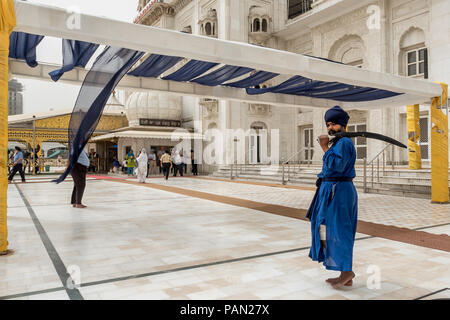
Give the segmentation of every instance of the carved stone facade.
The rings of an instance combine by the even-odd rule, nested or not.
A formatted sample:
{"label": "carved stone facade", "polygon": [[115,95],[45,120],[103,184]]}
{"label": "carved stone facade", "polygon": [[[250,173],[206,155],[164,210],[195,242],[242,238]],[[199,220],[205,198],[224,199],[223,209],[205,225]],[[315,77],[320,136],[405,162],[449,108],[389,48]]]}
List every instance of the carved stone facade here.
{"label": "carved stone facade", "polygon": [[218,118],[218,114],[219,108],[218,100],[214,99],[210,99],[204,98],[199,100],[199,105],[202,107],[204,119],[209,120],[216,119]]}
{"label": "carved stone facade", "polygon": [[272,29],[272,19],[270,16],[269,9],[267,6],[263,7],[259,6],[252,6],[249,11],[248,24],[249,22],[249,42],[258,45],[264,46],[271,37]]}
{"label": "carved stone facade", "polygon": [[215,9],[211,8],[209,8],[206,12],[201,18],[198,22],[198,24],[200,28],[200,34],[211,37],[217,38],[218,36],[218,26],[217,13]]}
{"label": "carved stone facade", "polygon": [[269,117],[272,115],[270,110],[270,106],[269,105],[259,104],[249,104],[248,109],[248,115],[250,116],[254,116]]}

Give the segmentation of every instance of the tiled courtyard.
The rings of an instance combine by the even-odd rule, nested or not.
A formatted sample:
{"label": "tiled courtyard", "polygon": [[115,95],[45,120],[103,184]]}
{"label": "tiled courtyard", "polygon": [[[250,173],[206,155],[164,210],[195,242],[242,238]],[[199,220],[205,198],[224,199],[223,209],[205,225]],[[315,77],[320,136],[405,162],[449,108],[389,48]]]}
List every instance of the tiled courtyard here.
{"label": "tiled courtyard", "polygon": [[[166,182],[159,177],[148,179],[146,185],[138,184],[136,179],[88,179],[84,202],[89,207],[77,210],[69,205],[73,183],[69,180],[59,185],[49,183],[50,179],[29,180],[26,184],[10,184],[8,190],[8,218],[10,255],[0,257],[0,298],[8,299],[418,299],[450,298],[450,252],[357,233],[354,254],[354,270],[357,276],[352,287],[336,290],[327,284],[324,280],[339,273],[328,271],[308,258],[310,242],[310,222],[267,212],[266,206],[275,205],[306,210],[314,194],[311,188],[286,188],[189,177],[171,178]],[[359,220],[424,231],[431,234],[450,234],[450,205],[431,204],[428,200],[359,193]],[[193,191],[227,198],[235,203],[225,203],[196,196]],[[68,286],[64,274],[68,271],[80,286]],[[241,206],[242,199],[258,204],[261,210]]]}

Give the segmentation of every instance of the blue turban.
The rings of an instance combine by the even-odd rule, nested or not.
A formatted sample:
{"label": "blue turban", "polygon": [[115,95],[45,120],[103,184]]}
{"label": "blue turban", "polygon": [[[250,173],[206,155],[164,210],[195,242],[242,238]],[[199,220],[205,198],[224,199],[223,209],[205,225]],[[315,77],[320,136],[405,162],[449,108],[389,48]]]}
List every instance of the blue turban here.
{"label": "blue turban", "polygon": [[325,123],[332,122],[336,124],[343,125],[341,126],[346,127],[348,122],[350,118],[347,112],[343,110],[340,106],[334,106],[334,107],[328,110],[325,114]]}

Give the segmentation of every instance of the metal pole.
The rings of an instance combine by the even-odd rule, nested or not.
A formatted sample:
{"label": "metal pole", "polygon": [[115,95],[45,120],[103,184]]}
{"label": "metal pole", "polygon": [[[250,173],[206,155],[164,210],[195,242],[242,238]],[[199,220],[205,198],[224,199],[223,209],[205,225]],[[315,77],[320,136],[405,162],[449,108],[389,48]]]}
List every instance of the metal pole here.
{"label": "metal pole", "polygon": [[290,181],[290,173],[291,167],[289,163],[287,163],[287,168],[288,168],[287,172],[287,176],[286,183]]}
{"label": "metal pole", "polygon": [[230,180],[234,179],[233,178],[233,164],[230,164]]}
{"label": "metal pole", "polygon": [[385,157],[386,159],[385,155],[385,151],[383,151],[383,177],[385,174]]}
{"label": "metal pole", "polygon": [[371,178],[372,188],[374,188],[374,165],[372,161],[371,168],[372,168],[371,173]]}
{"label": "metal pole", "polygon": [[394,145],[392,145],[391,150],[391,160],[392,170],[394,170]]}
{"label": "metal pole", "polygon": [[286,165],[282,164],[282,184],[284,185],[286,184],[285,179],[285,166]]}
{"label": "metal pole", "polygon": [[35,115],[33,115],[33,147],[32,166],[33,170],[32,175],[34,175],[36,174],[35,169],[35,164],[36,154],[35,156],[36,150],[36,130],[35,119]]}
{"label": "metal pole", "polygon": [[367,193],[367,174],[366,170],[367,164],[367,160],[364,156],[363,162],[364,166],[363,167],[363,189],[364,193]]}
{"label": "metal pole", "polygon": [[380,170],[379,161],[379,156],[377,159],[377,180],[378,184],[380,181],[379,170],[380,172],[379,168]]}

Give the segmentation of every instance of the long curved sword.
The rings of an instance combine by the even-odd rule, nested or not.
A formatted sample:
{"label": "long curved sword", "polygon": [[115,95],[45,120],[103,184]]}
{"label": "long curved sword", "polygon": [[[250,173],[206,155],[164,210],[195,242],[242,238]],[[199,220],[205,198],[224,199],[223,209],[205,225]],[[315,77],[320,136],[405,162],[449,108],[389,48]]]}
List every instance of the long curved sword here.
{"label": "long curved sword", "polygon": [[370,132],[339,132],[333,135],[338,139],[344,137],[346,137],[352,138],[353,137],[363,137],[368,138],[375,139],[387,142],[394,145],[398,146],[402,148],[407,148],[407,146],[400,142],[390,137],[381,134]]}

